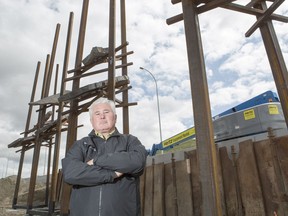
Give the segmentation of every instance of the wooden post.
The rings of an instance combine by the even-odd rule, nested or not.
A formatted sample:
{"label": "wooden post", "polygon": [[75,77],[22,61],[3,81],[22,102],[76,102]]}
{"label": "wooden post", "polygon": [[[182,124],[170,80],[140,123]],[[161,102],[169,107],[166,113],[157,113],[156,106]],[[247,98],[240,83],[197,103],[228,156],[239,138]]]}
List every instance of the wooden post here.
{"label": "wooden post", "polygon": [[209,215],[211,216],[222,215],[221,196],[218,175],[218,167],[216,149],[213,136],[214,136],[211,114],[209,96],[205,67],[199,23],[198,16],[196,9],[196,5],[190,0],[182,0],[182,5],[184,21],[189,67],[191,87],[193,102],[193,107],[194,119],[196,134],[197,153],[199,165],[200,179],[202,198],[201,215]]}

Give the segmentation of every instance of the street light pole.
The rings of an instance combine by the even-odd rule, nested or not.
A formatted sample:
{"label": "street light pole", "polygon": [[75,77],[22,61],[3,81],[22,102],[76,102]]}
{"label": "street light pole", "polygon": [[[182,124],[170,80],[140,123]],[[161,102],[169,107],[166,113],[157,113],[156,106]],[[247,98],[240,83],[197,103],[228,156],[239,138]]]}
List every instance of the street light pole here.
{"label": "street light pole", "polygon": [[160,110],[159,101],[158,88],[157,81],[152,73],[148,70],[142,67],[140,67],[140,69],[145,71],[149,73],[152,77],[155,83],[156,91],[157,104],[158,112],[159,129],[160,141],[162,145],[162,132],[161,121]]}

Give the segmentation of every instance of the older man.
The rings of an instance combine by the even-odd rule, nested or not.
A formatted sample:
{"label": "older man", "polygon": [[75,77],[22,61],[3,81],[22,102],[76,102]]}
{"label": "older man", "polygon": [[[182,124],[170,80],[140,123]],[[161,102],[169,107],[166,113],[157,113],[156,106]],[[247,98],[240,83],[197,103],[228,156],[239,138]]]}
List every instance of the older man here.
{"label": "older man", "polygon": [[70,199],[70,216],[140,216],[140,204],[139,177],[143,172],[145,166],[147,154],[145,148],[135,136],[120,134],[115,126],[117,117],[114,102],[104,98],[100,98],[89,107],[90,119],[93,129],[88,136],[76,141],[62,161],[62,166],[64,181],[73,186],[72,193]]}

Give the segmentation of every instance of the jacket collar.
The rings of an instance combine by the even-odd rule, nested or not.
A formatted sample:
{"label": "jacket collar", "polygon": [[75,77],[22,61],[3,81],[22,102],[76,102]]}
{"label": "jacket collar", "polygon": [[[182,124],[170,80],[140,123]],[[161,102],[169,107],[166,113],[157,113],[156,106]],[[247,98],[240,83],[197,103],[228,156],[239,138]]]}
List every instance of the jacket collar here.
{"label": "jacket collar", "polygon": [[[109,137],[115,136],[119,136],[120,134],[117,128],[116,127],[114,131]],[[91,137],[96,137],[95,131],[93,128],[92,131],[87,135]]]}

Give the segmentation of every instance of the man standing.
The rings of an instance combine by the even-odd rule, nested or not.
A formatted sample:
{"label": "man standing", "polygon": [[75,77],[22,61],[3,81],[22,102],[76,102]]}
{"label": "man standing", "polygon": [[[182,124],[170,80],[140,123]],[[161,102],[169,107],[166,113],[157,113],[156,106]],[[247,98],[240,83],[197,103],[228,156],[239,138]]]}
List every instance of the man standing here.
{"label": "man standing", "polygon": [[145,168],[147,153],[145,148],[135,136],[120,134],[115,126],[117,117],[114,102],[105,98],[99,98],[89,108],[90,119],[93,129],[88,136],[76,141],[68,152],[66,156],[62,161],[62,166],[64,181],[69,184],[73,185],[70,201],[70,216],[139,216],[141,212],[140,209],[140,201],[139,178]]}

